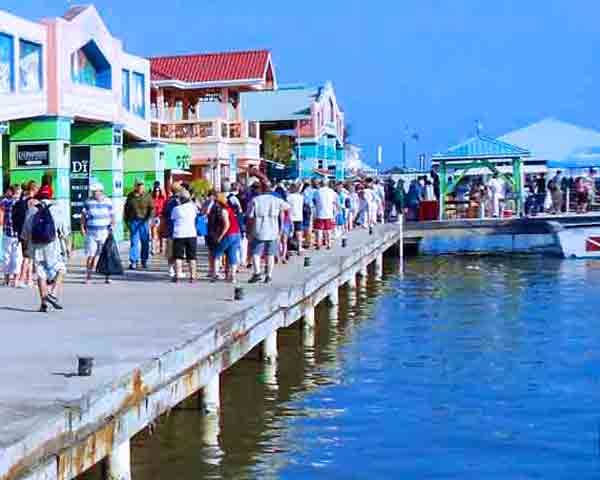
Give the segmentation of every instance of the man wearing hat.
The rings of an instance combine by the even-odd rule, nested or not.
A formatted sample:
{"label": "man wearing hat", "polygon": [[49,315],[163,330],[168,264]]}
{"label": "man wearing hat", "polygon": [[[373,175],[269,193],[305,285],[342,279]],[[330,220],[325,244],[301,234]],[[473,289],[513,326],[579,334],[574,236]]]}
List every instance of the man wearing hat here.
{"label": "man wearing hat", "polygon": [[147,268],[147,263],[149,258],[150,248],[149,222],[153,215],[154,211],[154,205],[151,197],[145,190],[144,182],[140,179],[136,180],[134,190],[127,197],[124,209],[124,220],[130,232],[130,269],[133,270],[139,266],[141,260],[142,268]]}
{"label": "man wearing hat", "polygon": [[[93,183],[90,188],[92,197],[85,202],[82,212],[81,223],[81,233],[85,236],[86,268],[86,275],[85,284],[89,283],[98,257],[107,238],[110,228],[115,226],[116,222],[113,209],[112,202],[108,199],[104,193],[104,186],[100,183]],[[109,283],[108,277],[105,282]]]}

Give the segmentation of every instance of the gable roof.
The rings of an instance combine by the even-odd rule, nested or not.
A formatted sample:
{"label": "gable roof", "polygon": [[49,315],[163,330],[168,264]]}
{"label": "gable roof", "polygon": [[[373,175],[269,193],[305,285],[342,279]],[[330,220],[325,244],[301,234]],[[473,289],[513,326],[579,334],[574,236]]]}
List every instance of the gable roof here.
{"label": "gable roof", "polygon": [[246,119],[252,121],[260,121],[264,122],[273,121],[286,121],[303,119],[307,119],[311,117],[311,105],[318,97],[321,91],[321,87],[295,86],[281,86],[278,90],[268,91],[246,92],[240,93],[240,101],[242,110]]}
{"label": "gable roof", "polygon": [[197,84],[227,82],[256,83],[265,81],[267,71],[271,64],[271,53],[267,50],[198,54],[158,57],[150,58],[152,81],[158,82],[171,81],[186,84]]}
{"label": "gable roof", "polygon": [[547,118],[540,121],[501,136],[499,140],[506,141],[530,150],[533,158],[550,161],[560,161],[566,159],[573,153],[589,147],[595,147],[600,146],[600,132],[588,128],[584,128],[552,118]]}
{"label": "gable roof", "polygon": [[512,144],[489,137],[478,135],[460,144],[451,147],[444,153],[437,153],[432,156],[433,159],[452,160],[470,160],[483,159],[506,158],[511,158],[529,156],[529,151]]}

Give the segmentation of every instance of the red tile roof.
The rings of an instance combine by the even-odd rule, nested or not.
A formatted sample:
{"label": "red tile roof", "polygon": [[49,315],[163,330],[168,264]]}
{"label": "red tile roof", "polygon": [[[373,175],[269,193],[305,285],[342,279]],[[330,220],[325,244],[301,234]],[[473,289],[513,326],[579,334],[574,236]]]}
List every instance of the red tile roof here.
{"label": "red tile roof", "polygon": [[171,79],[189,83],[213,82],[258,79],[262,79],[271,54],[268,50],[258,50],[256,51],[248,51],[187,55],[150,58],[152,80],[166,80]]}

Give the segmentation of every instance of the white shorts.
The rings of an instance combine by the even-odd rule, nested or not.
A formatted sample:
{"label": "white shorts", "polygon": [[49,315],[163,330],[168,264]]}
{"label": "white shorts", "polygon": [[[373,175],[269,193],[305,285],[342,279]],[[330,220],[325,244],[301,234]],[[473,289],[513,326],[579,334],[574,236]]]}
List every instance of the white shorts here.
{"label": "white shorts", "polygon": [[101,231],[88,232],[85,238],[85,253],[87,257],[96,257],[100,255],[103,246],[108,236],[108,230],[99,230]]}
{"label": "white shorts", "polygon": [[17,237],[13,237],[3,236],[3,247],[4,257],[3,262],[5,275],[17,275],[20,271],[23,257],[22,252],[21,245]]}

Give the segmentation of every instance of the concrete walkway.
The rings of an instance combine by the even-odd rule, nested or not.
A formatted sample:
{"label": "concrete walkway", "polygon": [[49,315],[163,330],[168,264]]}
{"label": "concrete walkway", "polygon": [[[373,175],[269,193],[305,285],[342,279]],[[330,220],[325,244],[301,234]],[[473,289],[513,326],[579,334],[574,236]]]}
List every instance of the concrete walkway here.
{"label": "concrete walkway", "polygon": [[[246,299],[242,303],[233,301],[233,286],[225,283],[211,283],[206,280],[206,262],[201,262],[201,274],[204,279],[194,285],[169,283],[164,259],[152,258],[149,271],[127,272],[124,277],[106,286],[100,277],[90,285],[84,285],[81,258],[76,257],[66,281],[63,311],[52,311],[48,314],[36,313],[39,303],[35,289],[20,290],[4,287],[0,288],[0,320],[2,327],[0,345],[0,479],[9,478],[6,474],[20,462],[22,466],[42,458],[54,449],[48,442],[48,433],[57,429],[57,419],[64,418],[66,407],[81,406],[86,397],[100,398],[100,391],[109,389],[144,364],[181,347],[212,330],[223,329],[221,323],[242,310],[271,303],[279,291],[303,287],[325,268],[340,265],[351,256],[358,260],[378,242],[390,242],[397,230],[397,226],[379,226],[372,237],[363,229],[350,234],[347,248],[337,247],[330,251],[311,252],[312,267],[304,267],[302,258],[294,256],[290,264],[277,266],[272,285],[247,285],[248,273],[241,273],[240,280],[246,291]],[[92,377],[70,376],[77,370],[77,356],[93,356],[96,361]]]}

